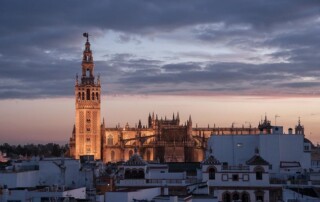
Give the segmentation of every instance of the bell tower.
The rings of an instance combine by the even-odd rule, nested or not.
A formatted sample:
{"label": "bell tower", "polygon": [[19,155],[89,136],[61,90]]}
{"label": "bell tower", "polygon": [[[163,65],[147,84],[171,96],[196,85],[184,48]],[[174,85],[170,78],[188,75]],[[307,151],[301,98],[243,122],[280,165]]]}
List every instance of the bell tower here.
{"label": "bell tower", "polygon": [[100,115],[101,89],[99,76],[96,80],[94,74],[94,64],[93,59],[92,52],[90,48],[89,35],[87,32],[82,35],[86,38],[85,48],[83,52],[82,65],[82,75],[79,83],[78,75],[76,79],[75,92],[75,104],[76,108],[75,127],[75,150],[74,156],[77,160],[81,155],[93,155],[95,159],[101,159],[101,138]]}

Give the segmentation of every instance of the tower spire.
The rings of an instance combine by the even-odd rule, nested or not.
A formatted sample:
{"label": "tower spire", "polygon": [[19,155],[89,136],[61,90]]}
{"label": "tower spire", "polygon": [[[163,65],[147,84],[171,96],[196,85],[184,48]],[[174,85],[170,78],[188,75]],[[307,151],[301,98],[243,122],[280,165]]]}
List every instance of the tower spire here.
{"label": "tower spire", "polygon": [[82,67],[82,78],[81,80],[83,84],[94,84],[94,68],[93,57],[92,52],[90,48],[89,35],[88,33],[83,33],[83,36],[87,39],[85,44],[85,48],[83,52]]}
{"label": "tower spire", "polygon": [[[74,140],[75,144],[72,156],[78,159],[83,155],[94,155],[94,159],[101,159],[102,155],[101,150],[102,134],[105,129],[105,123],[104,118],[101,126],[100,115],[101,91],[101,87],[98,81],[95,80],[94,73],[94,66],[92,52],[90,46],[89,37],[89,33],[83,33],[83,36],[86,37],[85,47],[84,47],[82,59],[82,71],[81,80],[75,86],[75,102],[76,106],[75,136]],[[90,140],[90,145],[83,139],[84,135],[89,142]]]}

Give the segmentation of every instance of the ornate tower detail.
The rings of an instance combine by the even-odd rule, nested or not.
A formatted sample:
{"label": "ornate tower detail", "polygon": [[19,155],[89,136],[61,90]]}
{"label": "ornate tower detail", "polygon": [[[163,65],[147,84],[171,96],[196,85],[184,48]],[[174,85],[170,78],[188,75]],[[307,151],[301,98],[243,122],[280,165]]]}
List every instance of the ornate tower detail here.
{"label": "ornate tower detail", "polygon": [[150,114],[149,112],[148,121],[148,128],[152,128],[152,123],[153,125],[152,120],[152,119]]}
{"label": "ornate tower detail", "polygon": [[89,36],[87,32],[82,35],[87,38],[85,45],[85,48],[83,52],[82,65],[82,73],[81,80],[82,81],[78,82],[78,77],[75,86],[75,103],[76,107],[75,130],[75,151],[74,156],[77,160],[81,155],[93,155],[95,159],[101,159],[101,138],[100,115],[100,108],[101,88],[100,84],[99,79],[95,80],[94,71],[94,65],[92,53],[90,47]]}
{"label": "ornate tower detail", "polygon": [[188,140],[192,139],[192,121],[191,116],[190,114],[189,119],[187,123],[187,132]]}
{"label": "ornate tower detail", "polygon": [[305,126],[301,125],[300,117],[299,116],[298,125],[296,125],[295,130],[295,134],[304,135],[304,127]]}

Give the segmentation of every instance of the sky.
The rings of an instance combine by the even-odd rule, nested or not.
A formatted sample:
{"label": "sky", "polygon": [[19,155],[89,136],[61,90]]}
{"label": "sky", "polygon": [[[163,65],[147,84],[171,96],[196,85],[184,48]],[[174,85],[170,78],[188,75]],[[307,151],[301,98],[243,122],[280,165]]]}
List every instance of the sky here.
{"label": "sky", "polygon": [[66,144],[71,134],[75,113],[74,98],[75,75],[81,72],[81,56],[84,46],[83,32],[89,32],[95,65],[95,73],[101,77],[103,95],[102,106],[102,116],[109,127],[128,122],[132,127],[140,119],[146,125],[148,113],[153,111],[161,116],[171,117],[173,112],[179,112],[184,121],[192,114],[193,122],[203,126],[216,124],[221,127],[227,127],[233,124],[240,126],[251,124],[256,127],[260,119],[266,115],[274,123],[277,114],[277,125],[282,125],[286,128],[294,127],[300,117],[306,131],[306,136],[315,143],[320,142],[320,79],[320,2],[316,0],[312,1],[285,0],[281,1],[271,0],[217,1],[207,0],[145,1],[141,0],[133,1],[62,1],[58,3],[54,1],[23,1],[1,1],[0,14],[0,143],[7,142],[14,144],[56,142]]}

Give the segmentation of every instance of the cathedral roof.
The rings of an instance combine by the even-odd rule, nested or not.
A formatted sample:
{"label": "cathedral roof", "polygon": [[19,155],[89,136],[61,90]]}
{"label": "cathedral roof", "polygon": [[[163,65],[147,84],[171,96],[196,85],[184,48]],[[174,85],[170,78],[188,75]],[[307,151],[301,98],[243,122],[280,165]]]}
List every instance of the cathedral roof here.
{"label": "cathedral roof", "polygon": [[220,165],[221,163],[212,155],[210,155],[205,161],[204,160],[202,164],[207,165]]}
{"label": "cathedral roof", "polygon": [[123,164],[126,166],[143,166],[148,164],[136,153],[132,155],[128,161]]}
{"label": "cathedral roof", "polygon": [[259,155],[260,154],[255,154],[254,156],[247,161],[246,162],[247,165],[268,165],[270,164]]}

